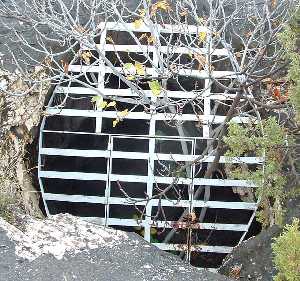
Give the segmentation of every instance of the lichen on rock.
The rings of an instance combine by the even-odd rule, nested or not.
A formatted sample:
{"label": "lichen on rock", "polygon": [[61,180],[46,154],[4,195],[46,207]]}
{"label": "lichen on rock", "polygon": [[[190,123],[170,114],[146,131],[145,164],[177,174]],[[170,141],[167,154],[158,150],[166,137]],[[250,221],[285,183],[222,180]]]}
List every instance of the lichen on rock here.
{"label": "lichen on rock", "polygon": [[34,219],[28,216],[23,216],[23,222],[20,226],[21,230],[5,221],[0,216],[0,227],[6,231],[7,235],[15,244],[15,252],[18,257],[31,261],[43,255],[49,254],[54,256],[57,259],[62,259],[65,254],[76,254],[85,250],[95,249],[101,247],[112,247],[117,244],[126,242],[128,238],[127,234],[124,232],[86,222],[80,218],[72,216],[68,214],[58,214],[50,217],[44,220]]}

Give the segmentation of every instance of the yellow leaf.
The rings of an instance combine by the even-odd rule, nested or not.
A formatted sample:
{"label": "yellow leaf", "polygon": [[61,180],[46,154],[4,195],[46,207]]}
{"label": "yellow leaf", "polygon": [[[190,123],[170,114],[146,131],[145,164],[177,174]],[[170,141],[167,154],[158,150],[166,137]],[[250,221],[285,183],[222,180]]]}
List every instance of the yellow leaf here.
{"label": "yellow leaf", "polygon": [[197,20],[199,24],[204,24],[205,22],[204,18],[202,17],[198,17]]}
{"label": "yellow leaf", "polygon": [[149,36],[147,39],[148,44],[155,43],[155,39],[154,36]]}
{"label": "yellow leaf", "polygon": [[124,110],[120,112],[119,111],[119,116],[122,117],[124,117],[128,115],[129,114],[128,109],[126,109]]}
{"label": "yellow leaf", "polygon": [[115,119],[112,124],[114,128],[115,126],[116,128],[116,126],[119,122],[120,120],[119,119]]}
{"label": "yellow leaf", "polygon": [[91,100],[92,102],[97,103],[100,101],[101,101],[104,99],[100,96],[93,96],[93,98]]}
{"label": "yellow leaf", "polygon": [[141,27],[143,24],[143,20],[142,19],[138,19],[134,21],[133,24],[134,28],[137,29],[141,28]]}
{"label": "yellow leaf", "polygon": [[146,10],[144,9],[140,9],[139,12],[140,12],[139,16],[142,17],[144,17],[146,14]]}
{"label": "yellow leaf", "polygon": [[154,81],[149,81],[148,83],[151,90],[154,96],[159,96],[161,92],[162,88],[161,90],[161,86],[160,83],[156,80],[152,80]]}
{"label": "yellow leaf", "polygon": [[125,75],[132,76],[136,74],[136,70],[135,66],[131,63],[125,63],[123,66],[123,68]]}
{"label": "yellow leaf", "polygon": [[98,108],[103,109],[107,106],[107,102],[105,101],[103,101],[98,104]]}
{"label": "yellow leaf", "polygon": [[165,11],[166,11],[170,10],[170,6],[168,2],[166,1],[168,0],[161,0],[163,1],[159,1],[152,5],[151,10],[151,11],[150,15],[152,16],[156,14],[158,9]]}
{"label": "yellow leaf", "polygon": [[145,75],[145,66],[143,64],[136,62],[135,63],[135,67],[138,75],[143,76]]}
{"label": "yellow leaf", "polygon": [[90,58],[92,57],[92,53],[90,51],[86,51],[81,54],[81,58],[83,59],[85,63],[89,65],[90,63]]}
{"label": "yellow leaf", "polygon": [[141,42],[144,38],[147,38],[147,34],[145,33],[144,33],[138,38]]}
{"label": "yellow leaf", "polygon": [[200,31],[202,32],[199,32],[198,36],[199,34],[199,42],[201,42],[205,41],[206,37],[206,32],[204,31]]}
{"label": "yellow leaf", "polygon": [[126,79],[130,81],[134,80],[135,77],[133,76],[126,76]]}
{"label": "yellow leaf", "polygon": [[114,44],[114,42],[111,36],[107,36],[109,37],[106,37],[106,41],[109,43]]}
{"label": "yellow leaf", "polygon": [[115,107],[116,106],[116,102],[114,101],[112,101],[108,103],[106,107],[107,108],[111,107]]}

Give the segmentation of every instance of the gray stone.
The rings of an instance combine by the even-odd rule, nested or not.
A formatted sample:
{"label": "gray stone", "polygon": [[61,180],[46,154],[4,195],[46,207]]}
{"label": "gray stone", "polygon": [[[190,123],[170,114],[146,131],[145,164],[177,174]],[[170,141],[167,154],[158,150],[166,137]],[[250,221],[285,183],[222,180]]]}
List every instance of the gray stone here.
{"label": "gray stone", "polygon": [[65,281],[78,280],[82,281],[89,280],[170,280],[201,280],[212,281],[231,280],[226,277],[190,266],[171,254],[164,252],[149,244],[137,235],[111,229],[85,222],[81,219],[68,215],[56,215],[44,220],[35,220],[24,216],[22,225],[18,226],[21,230],[7,223],[0,217],[0,281],[23,281],[27,280],[44,281],[60,280]]}

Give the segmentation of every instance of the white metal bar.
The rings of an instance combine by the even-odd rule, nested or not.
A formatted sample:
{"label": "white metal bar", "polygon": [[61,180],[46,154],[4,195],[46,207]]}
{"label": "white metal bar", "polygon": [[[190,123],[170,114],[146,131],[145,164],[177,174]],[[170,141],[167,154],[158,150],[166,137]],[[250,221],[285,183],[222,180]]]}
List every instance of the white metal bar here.
{"label": "white metal bar", "polygon": [[[191,162],[201,156],[199,155],[193,155],[171,154],[167,154],[155,153],[154,156],[154,160],[167,161],[180,161]],[[240,157],[230,158],[230,161],[228,157],[221,156],[219,162],[222,163],[238,163],[257,164],[261,164],[263,160],[262,158],[254,157]],[[138,152],[129,152],[113,151],[112,154],[112,158],[117,158],[122,159],[120,158],[129,159],[142,159],[147,160],[149,156],[149,154],[148,153]],[[208,163],[213,162],[215,157],[213,156],[205,156],[198,161]]]}
{"label": "white metal bar", "polygon": [[40,154],[45,155],[67,156],[83,157],[102,158],[108,158],[109,156],[109,151],[107,150],[87,150],[69,149],[49,148],[41,148],[40,153]]}
{"label": "white metal bar", "polygon": [[[194,185],[198,186],[199,185],[203,186],[226,187],[237,187],[246,188],[255,187],[255,184],[249,182],[245,180],[220,179],[212,179],[198,178],[194,178],[193,181],[194,181]],[[124,182],[147,182],[147,176],[127,175],[121,175],[113,174],[111,175],[111,179],[112,181],[116,181],[118,180]],[[171,177],[165,177],[155,176],[155,179],[154,177],[156,183],[164,184],[168,184],[173,183],[175,179]],[[191,179],[181,178],[176,178],[176,184],[180,184],[187,185],[191,183]]]}
{"label": "white metal bar", "polygon": [[[231,253],[233,247],[223,246],[215,246],[199,245],[195,245],[195,244],[191,246],[191,251],[194,252],[202,252],[221,253]],[[187,250],[187,245],[185,244],[176,244],[158,243],[151,243],[155,246],[162,250],[182,251]]]}
{"label": "white metal bar", "polygon": [[[104,88],[105,80],[104,82],[105,76],[105,64],[104,60],[100,60],[98,68],[98,89],[102,92]],[[100,44],[99,48],[105,57],[105,52],[106,36],[107,30],[105,29],[103,29],[100,38]],[[95,132],[97,133],[101,132],[102,128],[102,118],[100,117],[98,118],[96,118],[96,125]],[[103,110],[100,108],[96,108],[101,111]]]}
{"label": "white metal bar", "polygon": [[[178,120],[183,121],[208,122],[215,124],[220,124],[225,120],[225,116],[217,116],[219,115],[213,116],[214,115],[206,116],[200,115],[196,116],[195,114],[184,114],[180,115],[176,114],[176,115],[171,114],[157,113],[155,115],[151,115],[144,112],[131,112],[123,119],[145,120],[149,120],[153,118],[155,120]],[[64,109],[52,108],[47,108],[46,111],[47,114],[52,115],[86,117],[90,117],[117,118],[117,113],[113,111],[103,111],[103,112],[91,110]],[[253,118],[245,117],[234,117],[231,121],[238,123],[248,123],[251,119],[253,122]]]}
{"label": "white metal bar", "polygon": [[[246,224],[231,224],[211,223],[202,223],[192,228],[196,229],[198,228],[203,230],[226,231],[235,231],[240,232],[247,231],[248,229],[248,225]],[[132,226],[130,227],[138,226],[145,227],[146,224],[149,224],[149,221],[143,220],[138,222],[136,219],[128,219],[112,218],[108,218],[107,221],[107,225],[116,226],[116,225],[121,226]],[[178,229],[182,228],[178,222],[176,221],[151,221],[150,219],[150,224],[152,228],[163,228],[170,229],[175,227],[175,225]],[[104,221],[102,220],[104,219],[95,217],[96,218],[90,218],[90,220],[100,224]]]}
{"label": "white metal bar", "polygon": [[[239,75],[232,71],[213,71],[209,73],[205,70],[198,71],[200,70],[186,69],[182,68],[178,70],[178,75],[181,76],[189,76],[201,79],[207,79],[211,77],[214,78],[219,79],[223,79],[235,78]],[[79,73],[98,72],[99,70],[99,66],[97,65],[69,65],[68,70],[70,72]],[[154,76],[155,74],[155,69],[151,68],[146,68],[146,74]],[[112,69],[106,65],[105,69],[105,73],[114,73]],[[125,71],[122,67],[115,67],[115,71],[122,73]]]}
{"label": "white metal bar", "polygon": [[[99,203],[106,203],[116,205],[133,205],[133,201],[138,206],[146,206],[146,200],[138,198],[133,198],[129,200],[125,198],[113,197],[108,198],[108,201],[106,201],[106,197],[91,196],[79,195],[73,195],[57,194],[45,193],[45,199],[48,200],[64,201],[69,202],[76,202]],[[194,207],[197,208],[207,207],[208,208],[217,208],[239,210],[254,210],[256,207],[256,203],[236,202],[209,201],[203,202],[205,201],[195,200],[194,203]],[[162,207],[175,207],[188,208],[190,203],[189,200],[182,200],[178,202],[177,200],[171,200],[161,199],[160,203]],[[148,204],[153,206],[157,206],[160,200],[156,199],[152,199]]]}
{"label": "white metal bar", "polygon": [[65,179],[84,180],[99,180],[106,181],[107,179],[107,175],[105,174],[91,173],[73,172],[69,172],[49,171],[39,171],[39,172],[38,176],[41,178],[50,178]]}
{"label": "white metal bar", "polygon": [[[214,93],[207,94],[207,93],[196,92],[190,91],[192,92],[184,91],[164,91],[163,95],[167,95],[170,98],[183,98],[188,99],[197,97],[199,100],[203,99],[208,95],[211,100],[233,100],[237,94]],[[97,88],[94,90],[90,88],[78,87],[67,87],[59,86],[57,88],[57,92],[62,93],[74,94],[83,95],[96,95]],[[129,89],[119,89],[105,88],[101,91],[108,96],[127,97],[138,97],[137,93]],[[151,90],[143,90],[143,94],[150,98],[154,95]]]}
{"label": "white metal bar", "polygon": [[[39,149],[38,160],[38,179],[41,192],[42,196],[43,203],[45,208],[46,214],[48,217],[50,214],[49,209],[44,197],[44,187],[43,182],[39,175],[40,175],[41,171],[42,161],[42,157],[40,153],[41,150],[43,145],[43,132],[44,131],[40,130],[39,134],[38,151]],[[41,128],[43,128],[45,125],[46,117],[43,117],[41,124]]]}
{"label": "white metal bar", "polygon": [[[108,158],[110,154],[109,150],[86,150],[70,149],[48,148],[41,148],[40,154],[45,155],[51,155],[77,157]],[[155,153],[152,159],[163,161],[179,161],[192,162],[201,155],[192,155],[172,154],[168,154]],[[111,151],[111,157],[115,159],[120,159],[145,160],[149,160],[149,154],[141,152],[131,152],[115,151]],[[237,163],[258,164],[262,164],[263,159],[256,157],[242,157],[228,158],[221,155],[219,163]],[[208,163],[214,161],[214,156],[205,156],[198,162],[203,162]]]}
{"label": "white metal bar", "polygon": [[107,162],[107,176],[106,183],[105,196],[106,200],[105,205],[106,203],[105,210],[105,227],[107,224],[107,219],[109,218],[110,210],[109,199],[111,192],[111,180],[110,176],[112,172],[112,160],[111,153],[113,149],[113,137],[111,136],[109,136],[108,146],[109,154],[109,158]]}
{"label": "white metal bar", "polygon": [[[137,45],[118,45],[108,44],[104,47],[106,51],[115,52],[129,52],[129,53],[133,52],[137,53],[142,52],[151,53],[155,51],[155,47],[154,46],[142,45],[141,46]],[[205,55],[207,54],[207,49],[205,48],[182,47],[176,46],[172,47],[168,46],[160,46],[160,49],[161,53],[167,53],[184,54],[188,54],[195,53]],[[225,56],[229,55],[227,49],[221,48],[223,49],[215,49],[211,51],[210,55],[215,56]]]}
{"label": "white metal bar", "polygon": [[[40,171],[39,176],[46,178],[55,178],[81,180],[105,180],[105,174],[92,173],[70,172],[45,171]],[[194,178],[194,185],[209,185],[217,187],[255,187],[255,185],[248,182],[244,180],[216,179]],[[148,178],[147,176],[129,175],[121,175],[111,174],[111,181],[134,182],[147,182]],[[170,177],[157,177],[156,175],[155,180],[156,183],[164,184],[168,184],[173,183],[175,179]],[[180,178],[176,178],[176,184],[187,185],[191,183],[191,179]]]}
{"label": "white metal bar", "polygon": [[[184,33],[195,34],[202,31],[207,31],[207,27],[203,26],[189,25],[185,24],[177,25],[164,24],[163,26],[158,24],[156,26],[159,33]],[[134,32],[150,32],[150,30],[148,26],[144,23],[138,28],[137,28],[131,23],[108,22],[105,23],[101,23],[100,22],[99,27],[106,28],[107,30],[116,31],[126,31],[130,30]]]}
{"label": "white metal bar", "polygon": [[[58,131],[52,130],[40,130],[44,133],[64,134],[86,135],[103,136],[112,136],[120,138],[140,139],[147,139],[152,138],[148,136],[150,135],[134,135],[114,134],[98,133],[90,132],[70,131],[64,131],[56,130]],[[179,141],[183,139],[189,141],[196,139],[194,140],[205,140],[208,138],[198,137],[189,137],[187,136],[183,138],[176,136],[169,136],[165,137],[163,136],[161,136],[156,138],[165,140],[178,141]]]}
{"label": "white metal bar", "polygon": [[[89,173],[73,172],[68,172],[46,171],[40,171],[39,176],[45,178],[55,178],[81,180],[106,180],[106,174]],[[244,188],[255,187],[255,185],[245,180],[218,179],[194,178],[194,185],[221,187],[239,187]],[[110,181],[132,182],[136,182],[147,183],[148,179],[148,176],[128,175],[124,175],[110,174]],[[174,182],[174,178],[170,177],[159,177],[154,177],[154,182],[162,184],[169,184]],[[177,178],[175,183],[178,184],[187,185],[191,183],[191,179]]]}
{"label": "white metal bar", "polygon": [[44,196],[45,200],[52,201],[72,202],[75,203],[86,203],[101,204],[105,204],[106,200],[106,197],[94,196],[73,195],[55,194],[49,193],[45,193]]}

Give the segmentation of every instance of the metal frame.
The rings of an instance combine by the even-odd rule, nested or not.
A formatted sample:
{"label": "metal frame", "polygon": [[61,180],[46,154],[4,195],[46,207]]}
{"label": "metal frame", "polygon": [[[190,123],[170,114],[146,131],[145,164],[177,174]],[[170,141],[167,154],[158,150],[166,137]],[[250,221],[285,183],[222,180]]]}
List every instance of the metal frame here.
{"label": "metal frame", "polygon": [[[139,135],[105,134],[101,132],[102,124],[102,118],[116,118],[116,111],[65,109],[51,107],[54,96],[59,93],[90,95],[96,95],[92,88],[76,87],[67,87],[58,85],[55,90],[47,108],[47,114],[52,115],[85,117],[96,118],[96,131],[91,133],[48,130],[44,128],[48,116],[44,117],[40,130],[38,174],[43,199],[47,214],[50,215],[47,203],[51,201],[99,203],[105,205],[105,217],[94,216],[85,219],[109,226],[141,226],[145,229],[144,234],[145,241],[151,242],[150,232],[152,227],[164,227],[170,230],[174,222],[170,221],[151,221],[152,208],[158,205],[158,200],[151,200],[146,206],[146,215],[144,220],[112,218],[110,214],[110,205],[125,205],[132,204],[125,198],[111,197],[111,183],[120,180],[124,182],[139,182],[147,185],[147,196],[151,197],[153,193],[153,187],[154,183],[167,184],[172,183],[173,178],[169,177],[155,176],[153,172],[154,162],[158,160],[193,161],[197,156],[194,147],[197,140],[210,140],[210,123],[217,124],[224,122],[225,116],[212,115],[210,106],[211,100],[224,100],[234,98],[235,94],[211,93],[209,88],[202,96],[204,103],[204,115],[198,116],[187,114],[178,115],[159,113],[152,115],[142,112],[132,112],[124,118],[124,122],[130,119],[149,121],[149,135]],[[191,208],[191,206],[196,207],[221,208],[253,211],[253,215],[247,224],[236,224],[202,223],[196,227],[206,230],[236,231],[241,232],[241,242],[247,232],[255,214],[258,203],[209,201],[194,200],[191,196],[188,200],[161,200],[162,206]],[[43,178],[53,178],[79,180],[97,180],[106,181],[106,188],[104,197],[96,196],[53,194],[44,192]],[[107,173],[84,173],[76,171],[68,172],[44,170],[42,157],[57,155],[68,157],[72,156],[90,158],[106,158],[107,168]],[[108,136],[107,150],[87,150],[51,148],[43,146],[43,138],[45,133],[54,134],[70,134],[102,136]],[[156,122],[160,120],[201,121],[203,125],[203,137],[156,136],[155,132]],[[122,97],[137,96],[129,89],[115,89],[105,88],[104,79],[105,74],[112,71],[103,64],[87,66],[75,65],[69,65],[69,71],[76,72],[93,72],[98,74],[98,87],[105,95]],[[194,178],[194,170],[191,168],[189,178],[179,178],[178,181],[194,190],[194,186],[210,186],[214,188],[228,188],[233,187],[248,188],[255,186],[243,180]],[[145,50],[146,46],[130,45],[116,45],[106,44],[106,38],[107,30],[125,31],[128,26],[132,31],[143,32],[150,32],[145,25],[136,31],[131,24],[126,26],[114,23],[103,24],[103,29],[98,46],[103,52],[116,50],[121,51],[140,52]],[[148,161],[148,170],[147,175],[120,175],[112,173],[112,163],[113,159],[140,159]],[[192,143],[192,150],[191,155],[155,153],[156,140],[168,140],[173,141],[184,141]],[[114,141],[119,138],[138,139],[145,139],[149,140],[148,152],[123,152],[114,150]],[[233,248],[224,246],[192,245],[192,251],[224,253],[230,253]],[[187,26],[184,31],[181,27],[165,26],[160,30],[168,33],[173,32],[184,32],[197,33],[205,27]],[[182,70],[182,75],[195,76],[204,80],[206,88],[209,86],[210,78],[205,71]],[[232,162],[262,165],[263,159],[252,157],[234,158]],[[183,250],[187,246],[179,244],[153,243],[162,250]],[[183,93],[186,98],[195,97],[196,92],[168,91],[166,95],[179,99]],[[205,55],[226,55],[226,49],[217,49],[209,54],[206,48],[196,49]],[[213,71],[214,77],[236,77],[236,73],[229,71]],[[241,123],[249,122],[249,117],[234,117],[233,121]],[[213,162],[214,156],[207,154],[201,162]],[[153,60],[157,66],[159,61],[155,55],[154,49],[151,45],[147,50],[153,50]],[[183,53],[188,53],[191,49],[179,48],[174,52]],[[146,95],[155,101],[156,97],[152,96],[151,91],[145,91]],[[150,68],[146,73],[155,74],[155,70]],[[219,162],[226,163],[227,159],[222,156]],[[136,204],[141,206],[145,205],[145,201]]]}

